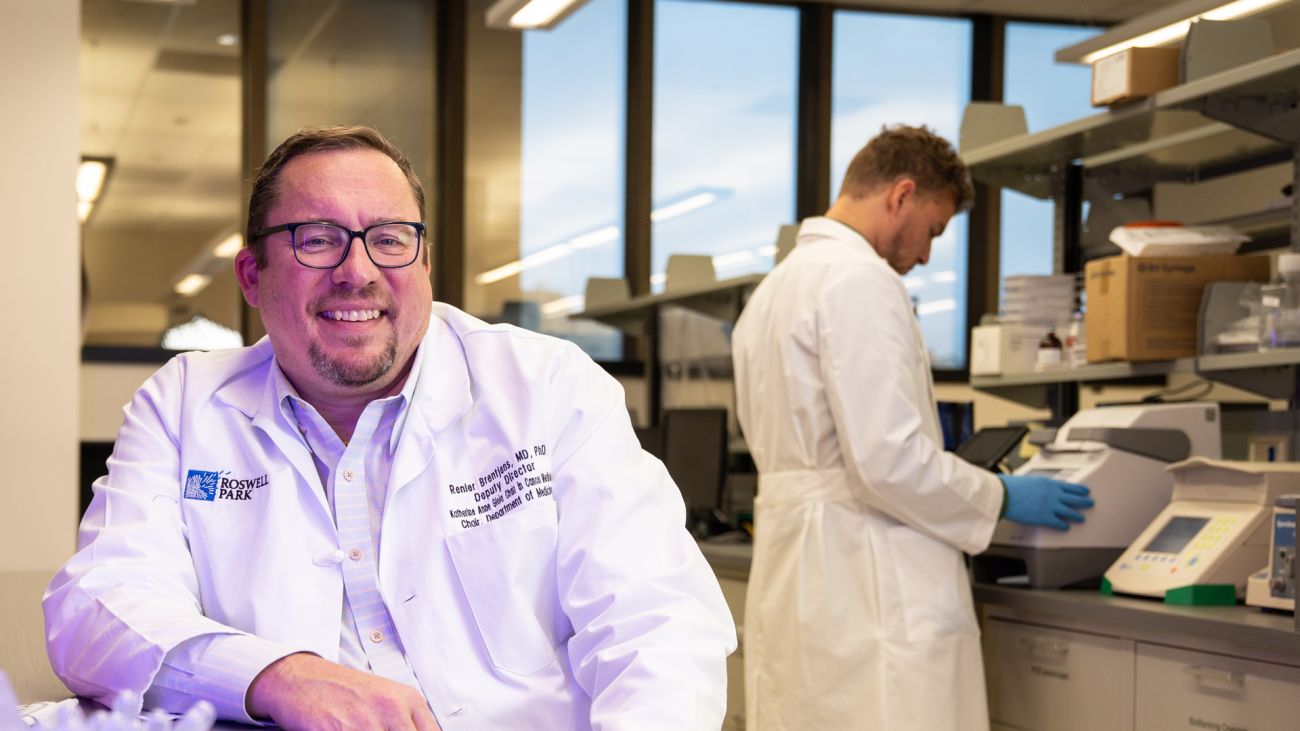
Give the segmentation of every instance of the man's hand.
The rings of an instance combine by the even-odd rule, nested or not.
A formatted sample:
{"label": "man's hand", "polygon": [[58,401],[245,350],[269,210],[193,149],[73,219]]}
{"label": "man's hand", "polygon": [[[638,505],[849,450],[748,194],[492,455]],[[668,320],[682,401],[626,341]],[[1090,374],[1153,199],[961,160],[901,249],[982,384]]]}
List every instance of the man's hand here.
{"label": "man's hand", "polygon": [[298,653],[281,658],[266,668],[255,678],[248,691],[248,709],[252,717],[271,720],[284,729],[381,729],[389,731],[439,731],[439,727],[422,695],[414,688],[368,673],[344,667],[308,653]]}

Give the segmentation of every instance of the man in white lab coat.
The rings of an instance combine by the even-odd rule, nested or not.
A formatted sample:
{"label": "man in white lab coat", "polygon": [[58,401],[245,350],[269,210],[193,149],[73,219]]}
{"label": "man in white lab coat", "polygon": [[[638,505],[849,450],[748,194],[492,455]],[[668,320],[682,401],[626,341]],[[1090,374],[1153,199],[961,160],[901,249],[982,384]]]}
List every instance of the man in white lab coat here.
{"label": "man in white lab coat", "polygon": [[744,619],[747,723],[750,730],[875,729],[898,731],[988,728],[978,630],[962,554],[986,549],[1000,515],[1025,523],[1066,529],[1091,502],[1084,487],[1039,477],[1002,479],[943,452],[926,349],[901,275],[928,259],[931,241],[973,197],[967,171],[949,144],[925,128],[894,127],[875,138],[853,159],[837,200],[825,215],[802,222],[795,248],[756,288],[732,333],[739,420],[759,471],[754,555]]}
{"label": "man in white lab coat", "polygon": [[80,550],[51,582],[44,604],[50,664],[72,691],[106,701],[126,689],[153,705],[179,712],[198,700],[211,701],[224,719],[272,721],[285,728],[483,729],[718,729],[725,708],[725,659],[736,639],[718,584],[686,530],[682,498],[661,464],[638,447],[618,384],[569,343],[506,326],[492,326],[432,300],[422,189],[407,160],[378,133],[363,127],[299,131],[270,156],[253,184],[246,247],[234,264],[246,301],[260,310],[269,337],[246,349],[179,355],[136,393],[80,531]]}

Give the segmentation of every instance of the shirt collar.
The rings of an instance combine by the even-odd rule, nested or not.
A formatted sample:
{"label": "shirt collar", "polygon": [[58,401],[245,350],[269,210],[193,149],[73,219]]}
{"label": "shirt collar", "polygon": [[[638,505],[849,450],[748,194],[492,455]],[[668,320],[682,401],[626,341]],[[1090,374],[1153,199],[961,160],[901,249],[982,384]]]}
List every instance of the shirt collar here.
{"label": "shirt collar", "polygon": [[[424,347],[423,342],[417,348],[412,357],[411,368],[401,391],[396,395],[376,400],[380,402],[398,402],[397,412],[389,439],[389,450],[391,455],[395,451],[403,428],[407,419],[421,372]],[[271,385],[274,400],[286,422],[301,434],[303,426],[295,409],[295,402],[299,408],[315,408],[301,396],[282,371],[277,360],[272,360]]]}

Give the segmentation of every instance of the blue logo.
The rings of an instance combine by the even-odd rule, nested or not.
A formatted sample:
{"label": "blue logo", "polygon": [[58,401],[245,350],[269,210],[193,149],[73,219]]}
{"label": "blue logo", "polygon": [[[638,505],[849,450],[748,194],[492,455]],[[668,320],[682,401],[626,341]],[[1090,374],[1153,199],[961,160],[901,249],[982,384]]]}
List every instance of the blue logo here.
{"label": "blue logo", "polygon": [[184,499],[214,501],[217,493],[219,478],[219,473],[214,471],[190,470],[187,475],[184,491]]}

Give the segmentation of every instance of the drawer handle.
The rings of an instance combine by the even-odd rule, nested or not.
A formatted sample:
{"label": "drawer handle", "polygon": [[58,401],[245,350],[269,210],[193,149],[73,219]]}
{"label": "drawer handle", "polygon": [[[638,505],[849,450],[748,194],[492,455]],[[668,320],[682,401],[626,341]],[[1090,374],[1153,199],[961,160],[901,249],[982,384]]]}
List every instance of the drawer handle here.
{"label": "drawer handle", "polygon": [[1239,689],[1244,687],[1245,677],[1244,673],[1194,665],[1184,667],[1183,672],[1193,677],[1199,682],[1207,684],[1215,684]]}
{"label": "drawer handle", "polygon": [[1038,653],[1058,656],[1063,657],[1067,656],[1069,652],[1069,644],[1063,641],[1028,638],[1020,638],[1020,644],[1032,654]]}

